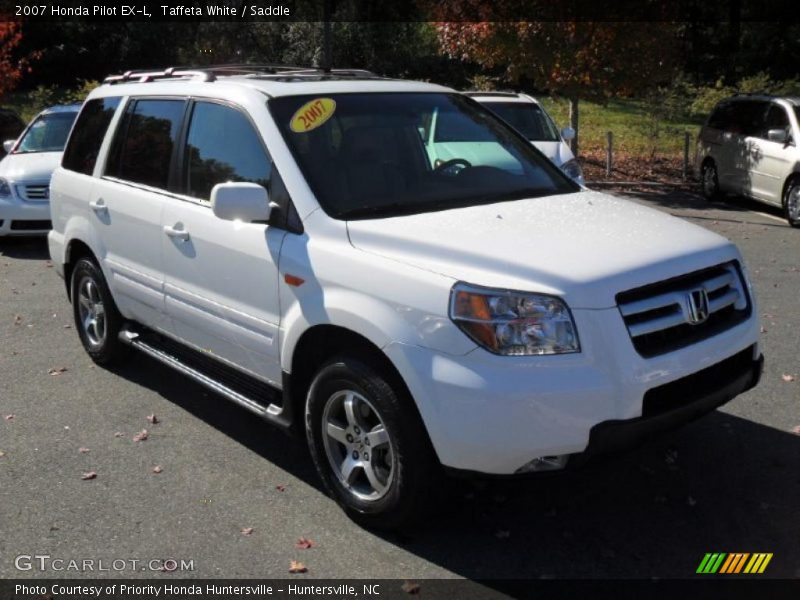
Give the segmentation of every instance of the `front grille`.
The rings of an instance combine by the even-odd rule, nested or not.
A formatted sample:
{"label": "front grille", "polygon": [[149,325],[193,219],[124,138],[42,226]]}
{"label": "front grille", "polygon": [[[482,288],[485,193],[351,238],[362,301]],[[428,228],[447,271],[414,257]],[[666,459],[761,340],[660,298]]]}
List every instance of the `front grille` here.
{"label": "front grille", "polygon": [[18,192],[22,199],[30,201],[45,201],[49,200],[49,184],[29,184],[27,185],[21,185],[17,187]]}
{"label": "front grille", "polygon": [[753,368],[754,361],[753,357],[754,351],[752,346],[731,357],[707,368],[685,377],[652,389],[646,392],[643,399],[642,417],[653,417],[691,404],[698,400],[707,396],[724,387]]}
{"label": "front grille", "polygon": [[734,261],[620,293],[615,297],[637,353],[645,357],[652,357],[682,348],[716,335],[744,321],[750,316],[751,306],[738,263]]}
{"label": "front grille", "polygon": [[48,230],[52,228],[52,223],[48,220],[33,220],[21,221],[12,221],[10,227],[12,230],[23,231]]}

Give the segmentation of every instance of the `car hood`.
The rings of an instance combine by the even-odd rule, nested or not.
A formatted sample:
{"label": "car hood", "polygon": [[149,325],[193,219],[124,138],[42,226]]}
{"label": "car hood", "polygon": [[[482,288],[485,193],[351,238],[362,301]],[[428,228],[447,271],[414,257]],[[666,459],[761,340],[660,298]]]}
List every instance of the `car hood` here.
{"label": "car hood", "polygon": [[14,154],[8,155],[0,161],[0,176],[14,181],[49,182],[51,175],[61,162],[62,152],[40,152],[42,153]]}
{"label": "car hood", "polygon": [[351,243],[359,249],[476,285],[554,294],[564,297],[572,308],[600,309],[616,306],[615,296],[619,292],[738,258],[738,249],[725,238],[688,222],[627,200],[596,192],[581,192],[382,219],[350,221],[348,227]]}

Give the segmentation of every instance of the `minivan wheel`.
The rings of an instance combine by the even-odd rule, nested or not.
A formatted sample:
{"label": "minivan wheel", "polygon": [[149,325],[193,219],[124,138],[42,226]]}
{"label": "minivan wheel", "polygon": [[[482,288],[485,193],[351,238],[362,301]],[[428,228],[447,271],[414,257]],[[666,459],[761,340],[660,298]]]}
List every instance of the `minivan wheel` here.
{"label": "minivan wheel", "polygon": [[87,258],[81,258],[73,269],[71,279],[71,295],[75,325],[85,350],[96,363],[106,365],[118,362],[127,357],[128,349],[118,338],[124,320],[117,309],[107,285],[104,275],[95,262]]}
{"label": "minivan wheel", "polygon": [[415,406],[405,392],[390,384],[392,380],[379,365],[368,360],[349,357],[340,357],[328,362],[319,369],[310,387],[306,404],[306,431],[309,445],[316,468],[329,493],[353,520],[364,526],[377,529],[400,529],[425,516],[436,506],[440,480],[438,462]]}
{"label": "minivan wheel", "polygon": [[800,179],[793,179],[788,185],[784,197],[784,208],[785,216],[790,226],[797,228],[800,227]]}
{"label": "minivan wheel", "polygon": [[702,189],[704,197],[709,200],[715,200],[719,199],[720,193],[718,175],[716,165],[712,162],[707,162],[702,169]]}

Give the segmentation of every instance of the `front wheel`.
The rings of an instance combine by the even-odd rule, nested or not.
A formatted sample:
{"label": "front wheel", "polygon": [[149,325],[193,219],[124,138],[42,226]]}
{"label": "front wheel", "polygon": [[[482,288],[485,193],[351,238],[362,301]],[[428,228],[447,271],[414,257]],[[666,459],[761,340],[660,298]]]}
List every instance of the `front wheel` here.
{"label": "front wheel", "polygon": [[800,228],[800,179],[796,178],[789,182],[784,197],[784,211],[786,219],[791,227]]}
{"label": "front wheel", "polygon": [[74,267],[71,278],[71,295],[75,325],[85,350],[96,363],[106,365],[121,362],[128,354],[128,348],[118,338],[124,320],[117,309],[101,269],[92,259],[81,258]]}
{"label": "front wheel", "polygon": [[316,374],[309,390],[306,406],[306,428],[309,445],[315,465],[329,493],[353,520],[364,526],[379,529],[399,529],[419,519],[435,507],[440,480],[439,465],[413,401],[405,392],[390,384],[392,380],[380,366],[368,360],[340,357],[325,364]]}

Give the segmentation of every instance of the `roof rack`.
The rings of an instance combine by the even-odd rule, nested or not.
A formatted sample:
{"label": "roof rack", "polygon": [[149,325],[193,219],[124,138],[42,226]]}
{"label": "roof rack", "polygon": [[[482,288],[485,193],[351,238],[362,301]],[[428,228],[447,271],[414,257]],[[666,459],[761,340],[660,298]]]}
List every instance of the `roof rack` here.
{"label": "roof rack", "polygon": [[510,91],[467,91],[461,92],[468,96],[480,96],[503,97],[517,97],[520,93],[508,90]]}
{"label": "roof rack", "polygon": [[241,76],[287,78],[300,78],[311,76],[330,78],[382,78],[371,71],[360,69],[331,69],[311,67],[269,64],[224,64],[198,67],[173,67],[160,71],[128,71],[123,74],[106,77],[103,82],[110,85],[130,82],[143,83],[164,79],[179,78],[190,78],[206,82],[211,82],[216,80],[218,76]]}

